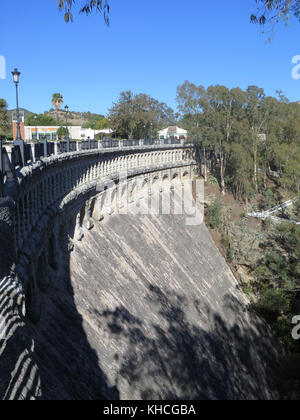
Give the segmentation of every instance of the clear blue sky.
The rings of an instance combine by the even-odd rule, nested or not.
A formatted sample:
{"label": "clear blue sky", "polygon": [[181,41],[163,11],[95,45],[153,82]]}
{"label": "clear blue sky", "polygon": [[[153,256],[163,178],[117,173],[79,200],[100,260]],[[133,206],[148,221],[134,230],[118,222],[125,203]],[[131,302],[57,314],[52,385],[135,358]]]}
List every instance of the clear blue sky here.
{"label": "clear blue sky", "polygon": [[[80,110],[81,100],[83,109],[105,114],[122,90],[131,90],[137,93],[146,93],[176,108],[176,87],[186,80],[206,86],[213,84],[222,84],[232,87],[239,86],[244,89],[251,83],[263,87],[270,96],[278,89],[283,90],[290,100],[300,100],[300,81],[292,80],[292,56],[300,54],[299,36],[300,24],[293,22],[290,28],[278,27],[271,44],[266,45],[258,27],[249,23],[249,16],[255,9],[255,0],[111,0],[110,28],[105,26],[101,16],[97,14],[89,17],[81,16],[75,11],[75,23],[65,25],[62,14],[58,13],[56,0],[16,0],[1,2],[0,27],[0,54],[7,59],[7,80],[0,80],[0,96],[7,100],[11,109],[15,106],[14,87],[11,80],[10,71],[16,66],[22,72],[20,90],[20,105],[35,112],[43,112],[51,107],[51,97],[54,92],[60,92],[72,110]],[[84,0],[76,0],[79,5]]]}

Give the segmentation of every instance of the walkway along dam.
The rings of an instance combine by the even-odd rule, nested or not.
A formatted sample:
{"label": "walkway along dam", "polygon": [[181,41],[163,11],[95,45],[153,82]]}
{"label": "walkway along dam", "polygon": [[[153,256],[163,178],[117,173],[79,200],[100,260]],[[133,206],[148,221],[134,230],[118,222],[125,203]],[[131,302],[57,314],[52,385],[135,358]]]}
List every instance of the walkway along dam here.
{"label": "walkway along dam", "polygon": [[[0,398],[6,400],[35,399],[274,399],[278,397],[273,379],[279,363],[276,346],[266,325],[252,310],[225,261],[215,246],[205,225],[188,226],[184,214],[139,214],[119,211],[125,207],[146,208],[151,200],[159,199],[165,194],[180,195],[190,181],[198,175],[198,165],[193,147],[186,145],[139,145],[135,147],[84,150],[48,156],[19,168],[13,153],[10,160],[5,150],[1,150],[0,225]],[[119,177],[124,171],[127,175],[126,181]]]}

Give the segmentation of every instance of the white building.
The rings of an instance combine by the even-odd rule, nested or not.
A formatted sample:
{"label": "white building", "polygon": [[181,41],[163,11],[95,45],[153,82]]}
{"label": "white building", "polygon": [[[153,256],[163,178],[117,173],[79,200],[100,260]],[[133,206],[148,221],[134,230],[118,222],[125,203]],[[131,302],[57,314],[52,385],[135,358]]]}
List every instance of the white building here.
{"label": "white building", "polygon": [[[57,140],[57,132],[60,127],[58,126],[47,126],[49,127],[41,126],[25,126],[24,131],[25,129],[25,141],[30,141],[38,139],[41,140],[45,136],[47,140]],[[68,126],[69,133],[71,139],[78,140],[86,140],[89,138],[94,141],[96,135],[99,134],[103,136],[103,137],[111,135],[113,132],[111,129],[97,130],[83,128],[80,126]]]}
{"label": "white building", "polygon": [[186,140],[187,138],[188,132],[185,130],[181,128],[174,126],[170,126],[165,129],[158,132],[159,138],[160,140],[168,139],[172,138],[178,140]]}

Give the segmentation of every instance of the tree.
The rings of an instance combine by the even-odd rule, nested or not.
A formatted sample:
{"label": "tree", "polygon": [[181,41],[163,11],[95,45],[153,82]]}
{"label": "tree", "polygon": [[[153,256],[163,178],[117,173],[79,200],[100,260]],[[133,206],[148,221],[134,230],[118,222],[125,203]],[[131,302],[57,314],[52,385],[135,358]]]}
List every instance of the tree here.
{"label": "tree", "polygon": [[6,135],[8,131],[10,126],[9,121],[8,113],[7,108],[7,103],[4,99],[0,99],[0,135]]}
{"label": "tree", "polygon": [[61,126],[57,131],[57,136],[59,140],[60,138],[60,140],[67,137],[69,134],[69,130],[65,127]]}
{"label": "tree", "polygon": [[236,143],[232,145],[227,170],[226,182],[230,187],[234,195],[237,200],[245,199],[247,206],[248,202],[248,198],[253,192],[251,181],[252,167],[252,161],[249,157],[250,155],[248,147],[246,142],[241,141],[240,143]]}
{"label": "tree", "polygon": [[263,25],[270,24],[272,27],[281,21],[288,21],[293,16],[300,20],[300,0],[256,0],[257,5],[258,5],[256,13],[251,15],[251,22],[265,26]]}
{"label": "tree", "polygon": [[103,117],[103,118],[98,120],[95,125],[95,130],[101,130],[109,128],[110,124],[109,125],[109,120],[107,118]]}
{"label": "tree", "polygon": [[[108,25],[109,23],[109,15],[110,9],[109,0],[85,0],[83,4],[80,8],[80,13],[84,13],[88,15],[94,10],[103,13],[105,23]],[[73,19],[72,9],[74,8],[75,0],[58,0],[58,4],[59,10],[64,11],[64,18],[67,23],[74,20]]]}
{"label": "tree", "polygon": [[288,187],[299,195],[300,191],[300,148],[296,148],[294,152],[293,156],[286,162],[284,170],[284,176],[282,180],[282,182],[283,186]]}
{"label": "tree", "polygon": [[59,93],[54,93],[52,97],[52,101],[51,101],[56,110],[56,114],[57,124],[58,122],[58,111],[63,103],[63,96]]}
{"label": "tree", "polygon": [[120,136],[124,138],[132,137],[137,138],[143,138],[148,136],[152,136],[160,129],[175,122],[175,118],[173,110],[164,103],[161,103],[155,99],[145,94],[134,95],[131,91],[121,92],[118,100],[109,111],[109,116],[108,118],[112,129]]}
{"label": "tree", "polygon": [[31,115],[27,118],[26,123],[27,126],[34,126],[32,127],[41,126],[54,126],[56,125],[56,121],[50,116],[43,114],[39,114],[37,115]]}
{"label": "tree", "polygon": [[246,111],[250,130],[251,146],[253,161],[253,179],[256,192],[258,192],[259,149],[265,140],[268,124],[275,108],[276,99],[268,97],[266,97],[264,90],[256,86],[249,86],[246,93],[247,95]]}
{"label": "tree", "polygon": [[89,121],[84,124],[83,123],[83,128],[89,128],[99,130],[97,129],[109,128],[109,122],[103,115],[87,113],[88,114],[84,114],[87,116],[88,120]]}

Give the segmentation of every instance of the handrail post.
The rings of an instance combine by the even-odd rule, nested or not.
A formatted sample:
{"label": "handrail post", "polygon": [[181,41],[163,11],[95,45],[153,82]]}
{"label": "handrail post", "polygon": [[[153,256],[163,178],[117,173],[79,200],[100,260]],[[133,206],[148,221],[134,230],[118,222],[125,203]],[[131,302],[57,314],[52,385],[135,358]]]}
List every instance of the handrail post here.
{"label": "handrail post", "polygon": [[46,157],[47,157],[48,153],[47,146],[47,139],[45,139],[42,141],[43,145],[43,156]]}
{"label": "handrail post", "polygon": [[15,140],[14,143],[15,146],[19,146],[21,155],[22,165],[23,166],[25,166],[25,154],[24,141],[22,140]]}

